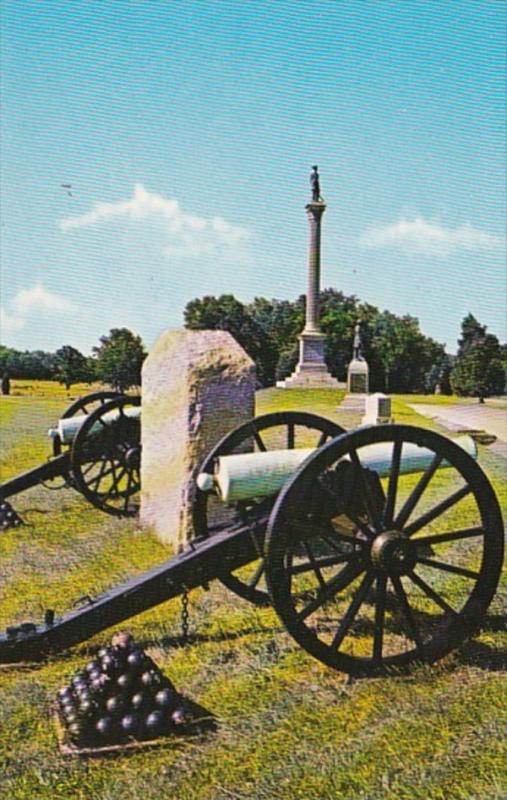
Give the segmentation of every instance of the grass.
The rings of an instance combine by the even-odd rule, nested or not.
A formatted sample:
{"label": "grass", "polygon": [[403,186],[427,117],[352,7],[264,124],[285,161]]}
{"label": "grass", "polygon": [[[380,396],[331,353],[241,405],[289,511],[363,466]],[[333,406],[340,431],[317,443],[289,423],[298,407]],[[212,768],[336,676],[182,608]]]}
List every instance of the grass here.
{"label": "grass", "polygon": [[[217,731],[202,738],[169,741],[164,748],[111,759],[83,761],[65,759],[59,755],[47,708],[55,692],[98,647],[110,639],[111,630],[47,662],[24,670],[0,669],[0,797],[8,799],[122,800],[172,798],[183,800],[423,800],[499,800],[507,795],[505,768],[505,623],[505,587],[495,598],[482,634],[434,667],[418,667],[406,676],[350,682],[345,674],[330,671],[299,648],[271,609],[259,609],[239,599],[215,581],[209,591],[197,590],[190,595],[191,643],[181,647],[179,601],[168,602],[130,621],[129,628],[180,689],[217,716]],[[28,523],[21,529],[0,534],[0,624],[40,616],[48,605],[62,611],[84,593],[96,593],[168,557],[168,551],[135,524],[100,514],[73,491],[50,492],[40,486],[15,498],[14,505]],[[2,480],[36,463],[50,452],[45,430],[84,387],[67,396],[60,386],[14,382],[20,394],[0,400],[2,435]],[[337,411],[337,392],[269,390],[258,393],[257,412],[297,408],[328,416],[349,429],[358,421]],[[506,511],[505,461],[482,447],[480,459]],[[406,404],[415,398],[396,397],[393,406],[396,420],[440,430],[435,422],[418,416]]]}

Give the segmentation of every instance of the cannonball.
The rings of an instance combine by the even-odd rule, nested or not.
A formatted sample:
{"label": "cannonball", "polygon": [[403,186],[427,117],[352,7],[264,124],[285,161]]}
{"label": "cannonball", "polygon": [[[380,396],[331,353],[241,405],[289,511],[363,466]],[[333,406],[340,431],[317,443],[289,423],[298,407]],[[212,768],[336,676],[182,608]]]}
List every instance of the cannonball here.
{"label": "cannonball", "polygon": [[100,736],[104,738],[110,739],[112,736],[114,730],[114,726],[112,718],[107,716],[101,718],[97,721],[95,725],[95,729]]}
{"label": "cannonball", "polygon": [[164,715],[161,710],[157,709],[148,714],[145,719],[144,724],[146,732],[150,736],[155,736],[159,734],[162,730],[164,726]]}
{"label": "cannonball", "polygon": [[140,716],[136,713],[129,713],[124,716],[121,721],[121,728],[126,735],[133,736],[138,732],[140,725]]}
{"label": "cannonball", "polygon": [[186,713],[184,708],[180,706],[180,707],[176,708],[171,715],[171,719],[172,723],[176,726],[181,726],[185,724],[187,720],[186,717]]}
{"label": "cannonball", "polygon": [[106,708],[109,714],[114,716],[118,716],[123,713],[126,707],[126,702],[124,698],[120,695],[113,695],[107,699],[106,704]]}
{"label": "cannonball", "polygon": [[157,706],[164,709],[168,709],[176,705],[177,697],[173,691],[168,688],[164,688],[157,692],[155,696],[155,701]]}

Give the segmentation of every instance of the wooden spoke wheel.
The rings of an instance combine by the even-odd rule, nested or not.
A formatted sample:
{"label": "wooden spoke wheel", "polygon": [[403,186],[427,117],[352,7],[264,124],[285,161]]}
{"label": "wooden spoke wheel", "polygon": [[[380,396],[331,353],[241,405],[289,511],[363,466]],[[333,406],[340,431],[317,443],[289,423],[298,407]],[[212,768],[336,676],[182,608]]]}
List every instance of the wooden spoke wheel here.
{"label": "wooden spoke wheel", "polygon": [[71,450],[71,465],[75,486],[91,503],[105,512],[118,516],[134,516],[139,508],[140,476],[140,418],[129,416],[129,410],[140,405],[140,397],[120,396],[98,407],[88,416],[76,436]]}
{"label": "wooden spoke wheel", "polygon": [[[495,593],[503,559],[503,526],[498,502],[485,474],[470,455],[449,439],[430,431],[399,424],[364,428],[341,435],[310,457],[284,486],[275,503],[268,526],[265,548],[265,572],[274,607],[294,639],[320,662],[353,675],[383,675],[403,670],[415,662],[434,662],[449,653],[477,630]],[[332,559],[320,549],[326,540],[345,541],[347,525],[356,532],[349,540],[347,552]],[[406,473],[412,446],[426,449],[421,471]],[[372,445],[382,450],[385,463],[374,471],[364,466],[371,463]]]}
{"label": "wooden spoke wheel", "polygon": [[[287,411],[260,416],[240,426],[224,437],[209,454],[201,467],[200,472],[212,474],[217,457],[239,453],[300,448],[316,448],[343,432],[342,428],[330,420],[308,413]],[[196,489],[193,507],[193,520],[194,532],[197,537],[209,536],[214,530],[228,528],[244,521],[253,527],[267,518],[274,502],[274,497],[240,501],[226,507],[216,496]],[[247,566],[221,577],[222,583],[239,596],[257,605],[269,605],[270,599],[265,582],[263,550],[259,554],[259,559]]]}

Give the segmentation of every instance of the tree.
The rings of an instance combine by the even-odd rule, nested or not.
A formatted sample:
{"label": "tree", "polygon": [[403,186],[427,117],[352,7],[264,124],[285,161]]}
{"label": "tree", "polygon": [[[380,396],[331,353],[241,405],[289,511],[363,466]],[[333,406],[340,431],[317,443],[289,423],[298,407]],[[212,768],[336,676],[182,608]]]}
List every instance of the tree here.
{"label": "tree", "polygon": [[452,371],[454,359],[445,352],[437,358],[425,375],[424,384],[425,392],[434,394],[438,385],[442,394],[451,394],[450,375]]}
{"label": "tree", "polygon": [[503,362],[504,352],[496,336],[486,333],[487,327],[479,324],[470,313],[462,322],[462,337],[459,341],[458,355],[451,376],[451,383],[454,393],[463,396],[479,397],[479,402],[484,402],[484,398],[496,394],[502,393],[505,388],[505,367]]}
{"label": "tree", "polygon": [[58,381],[63,384],[68,391],[72,384],[83,381],[90,382],[94,376],[88,360],[85,356],[76,349],[69,345],[65,345],[57,350],[55,354],[55,376]]}
{"label": "tree", "polygon": [[116,390],[122,392],[133,386],[139,386],[141,382],[141,368],[146,355],[141,338],[125,328],[114,328],[110,330],[109,335],[105,335],[100,338],[100,346],[92,348],[95,355],[95,370],[98,378],[105,383],[109,384]]}

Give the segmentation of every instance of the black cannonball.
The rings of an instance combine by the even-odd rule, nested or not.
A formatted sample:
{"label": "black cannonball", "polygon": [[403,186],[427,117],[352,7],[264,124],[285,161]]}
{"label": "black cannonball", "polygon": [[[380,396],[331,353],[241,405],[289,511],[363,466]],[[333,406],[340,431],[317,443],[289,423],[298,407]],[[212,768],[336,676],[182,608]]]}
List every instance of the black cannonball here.
{"label": "black cannonball", "polygon": [[160,684],[161,680],[160,675],[156,673],[152,668],[150,670],[143,672],[140,679],[142,684],[147,688],[151,688],[155,687]]}
{"label": "black cannonball", "polygon": [[102,737],[107,739],[111,739],[113,734],[114,726],[112,718],[108,716],[106,716],[99,719],[96,723],[95,728],[98,734]]}
{"label": "black cannonball", "polygon": [[97,679],[100,678],[102,674],[103,674],[99,668],[95,669],[94,669],[89,672],[89,680],[92,681]]}
{"label": "black cannonball", "polygon": [[124,712],[126,708],[126,702],[124,698],[120,695],[113,695],[107,699],[106,704],[106,708],[109,714],[114,716],[118,716]]}
{"label": "black cannonball", "polygon": [[81,684],[86,684],[87,680],[87,676],[85,672],[81,671],[76,674],[71,680],[72,686],[76,687]]}
{"label": "black cannonball", "polygon": [[161,710],[157,709],[148,714],[145,719],[144,724],[147,735],[151,737],[156,736],[161,732],[164,726],[164,714]]}
{"label": "black cannonball", "polygon": [[65,720],[68,726],[78,721],[78,715],[77,711],[73,708],[71,709],[69,708],[64,714]]}
{"label": "black cannonball", "polygon": [[128,667],[133,671],[139,671],[144,665],[145,661],[145,657],[141,651],[136,649],[129,653],[127,660]]}
{"label": "black cannonball", "polygon": [[85,699],[80,701],[79,707],[79,711],[80,715],[86,716],[91,712],[94,707],[94,705],[90,699]]}
{"label": "black cannonball", "polygon": [[157,692],[155,696],[155,701],[157,706],[164,709],[168,709],[175,706],[178,699],[176,694],[169,688],[167,687]]}
{"label": "black cannonball", "polygon": [[89,674],[96,670],[100,670],[100,662],[96,660],[92,660],[86,665],[85,670],[88,674]]}
{"label": "black cannonball", "polygon": [[97,653],[98,658],[102,660],[105,656],[107,656],[111,654],[111,649],[107,647],[103,647],[99,649],[98,654]]}
{"label": "black cannonball", "polygon": [[133,687],[134,679],[132,675],[128,673],[123,673],[117,678],[116,683],[119,689],[126,692]]}
{"label": "black cannonball", "polygon": [[184,725],[187,721],[185,709],[181,706],[176,708],[171,715],[171,720],[174,725],[178,727]]}
{"label": "black cannonball", "polygon": [[60,688],[57,693],[57,698],[62,699],[68,696],[72,696],[72,689],[69,685],[64,687]]}
{"label": "black cannonball", "polygon": [[132,707],[135,711],[139,711],[141,709],[149,703],[150,697],[148,693],[140,691],[134,694],[131,699],[131,703]]}
{"label": "black cannonball", "polygon": [[135,736],[139,730],[140,724],[140,716],[136,713],[129,713],[124,716],[121,721],[121,728],[124,733],[129,736]]}

